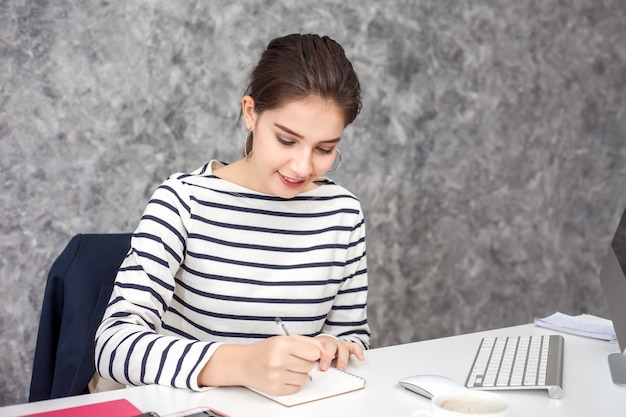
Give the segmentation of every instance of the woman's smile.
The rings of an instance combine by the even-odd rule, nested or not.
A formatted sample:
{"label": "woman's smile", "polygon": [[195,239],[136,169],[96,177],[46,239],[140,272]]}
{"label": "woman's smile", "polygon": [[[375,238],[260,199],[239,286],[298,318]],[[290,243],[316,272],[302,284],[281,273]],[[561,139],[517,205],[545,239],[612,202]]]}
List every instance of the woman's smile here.
{"label": "woman's smile", "polygon": [[306,180],[307,179],[297,180],[293,179],[289,177],[287,177],[283,175],[279,172],[277,172],[278,175],[284,185],[290,188],[298,188],[305,184]]}

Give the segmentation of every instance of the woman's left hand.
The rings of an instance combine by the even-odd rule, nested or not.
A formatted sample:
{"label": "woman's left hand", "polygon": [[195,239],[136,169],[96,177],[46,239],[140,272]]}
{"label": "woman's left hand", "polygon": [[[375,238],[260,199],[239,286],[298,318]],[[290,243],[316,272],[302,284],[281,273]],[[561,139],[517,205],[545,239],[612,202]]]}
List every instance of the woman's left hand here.
{"label": "woman's left hand", "polygon": [[362,347],[358,344],[339,339],[329,335],[322,334],[315,337],[322,342],[324,349],[334,356],[330,358],[326,357],[320,358],[319,369],[325,371],[330,368],[333,358],[336,360],[335,365],[337,369],[345,370],[347,364],[350,356],[353,355],[360,361],[364,361],[364,355]]}

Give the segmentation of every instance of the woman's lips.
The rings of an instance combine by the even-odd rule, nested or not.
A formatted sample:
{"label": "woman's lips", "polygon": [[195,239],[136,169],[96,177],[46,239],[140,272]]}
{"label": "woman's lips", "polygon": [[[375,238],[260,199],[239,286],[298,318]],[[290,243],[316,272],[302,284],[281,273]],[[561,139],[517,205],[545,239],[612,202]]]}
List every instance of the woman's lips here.
{"label": "woman's lips", "polygon": [[301,187],[304,183],[305,182],[304,180],[296,181],[289,179],[280,173],[278,173],[279,178],[280,178],[282,183],[287,187],[292,188],[297,188]]}

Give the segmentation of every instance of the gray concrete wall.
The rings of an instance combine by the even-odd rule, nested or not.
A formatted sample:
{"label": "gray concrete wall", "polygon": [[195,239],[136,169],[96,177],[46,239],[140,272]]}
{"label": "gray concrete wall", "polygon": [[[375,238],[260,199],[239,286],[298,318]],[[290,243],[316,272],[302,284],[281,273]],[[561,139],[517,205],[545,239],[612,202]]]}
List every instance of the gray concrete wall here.
{"label": "gray concrete wall", "polygon": [[239,157],[244,132],[235,128],[246,76],[270,38],[293,32],[313,32],[330,35],[343,44],[363,83],[364,110],[342,141],[343,166],[333,177],[360,197],[367,217],[370,290],[369,311],[375,347],[523,323],[552,312],[608,314],[596,275],[626,200],[626,6],[624,0],[414,1],[165,1],[14,1],[0,1],[0,236],[0,405],[26,401],[46,271],[72,235],[82,232],[132,232],[153,189],[171,173],[194,169],[213,157],[230,162]]}

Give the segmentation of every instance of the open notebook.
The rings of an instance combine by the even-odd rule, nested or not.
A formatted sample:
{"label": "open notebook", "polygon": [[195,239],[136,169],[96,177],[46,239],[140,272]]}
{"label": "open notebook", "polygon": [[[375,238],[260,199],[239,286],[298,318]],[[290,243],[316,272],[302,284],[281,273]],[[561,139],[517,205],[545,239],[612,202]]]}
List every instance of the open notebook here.
{"label": "open notebook", "polygon": [[358,390],[364,388],[365,384],[365,379],[350,373],[332,367],[323,373],[316,365],[310,373],[312,380],[304,384],[297,393],[288,395],[279,396],[271,395],[255,389],[248,388],[285,406],[292,406],[346,393]]}

